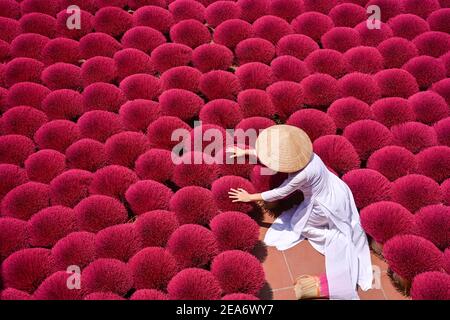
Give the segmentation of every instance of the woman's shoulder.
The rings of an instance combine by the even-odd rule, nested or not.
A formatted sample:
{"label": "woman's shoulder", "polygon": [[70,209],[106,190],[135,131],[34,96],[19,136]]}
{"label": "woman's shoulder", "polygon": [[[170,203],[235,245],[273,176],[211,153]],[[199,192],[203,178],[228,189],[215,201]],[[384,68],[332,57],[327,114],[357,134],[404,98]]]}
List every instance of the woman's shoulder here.
{"label": "woman's shoulder", "polygon": [[321,162],[320,158],[316,155],[315,156],[314,152],[310,160],[306,166],[302,169],[298,171],[291,173],[288,174],[288,177],[291,178],[301,175],[303,175],[301,176],[307,175],[312,172],[316,171],[318,163],[318,161]]}
{"label": "woman's shoulder", "polygon": [[323,166],[325,165],[321,158],[317,155],[318,154],[313,153],[310,161],[308,165],[310,164],[314,164]]}
{"label": "woman's shoulder", "polygon": [[313,153],[310,160],[303,170],[309,170],[318,165],[320,165],[321,162],[322,164],[322,161],[319,156],[314,153]]}
{"label": "woman's shoulder", "polygon": [[313,154],[310,161],[306,167],[302,170],[306,171],[305,173],[310,176],[314,176],[320,173],[322,169],[322,168],[326,168],[325,164],[317,154],[313,153]]}

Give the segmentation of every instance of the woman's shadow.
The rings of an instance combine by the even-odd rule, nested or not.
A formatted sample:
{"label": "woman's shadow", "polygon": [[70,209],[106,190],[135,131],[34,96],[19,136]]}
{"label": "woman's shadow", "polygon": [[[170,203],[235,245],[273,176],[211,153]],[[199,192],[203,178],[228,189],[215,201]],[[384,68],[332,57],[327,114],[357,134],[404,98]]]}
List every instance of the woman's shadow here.
{"label": "woman's shadow", "polygon": [[[304,198],[302,193],[299,190],[281,201],[267,203],[262,201],[257,203],[257,207],[250,214],[251,217],[256,220],[260,227],[268,229],[273,224],[266,221],[275,219],[285,211],[290,209],[295,206],[298,206],[302,202]],[[262,263],[266,260],[268,253],[267,247],[261,239],[254,248],[252,254]],[[273,300],[273,294],[272,289],[269,283],[266,282],[258,295],[261,300]]]}

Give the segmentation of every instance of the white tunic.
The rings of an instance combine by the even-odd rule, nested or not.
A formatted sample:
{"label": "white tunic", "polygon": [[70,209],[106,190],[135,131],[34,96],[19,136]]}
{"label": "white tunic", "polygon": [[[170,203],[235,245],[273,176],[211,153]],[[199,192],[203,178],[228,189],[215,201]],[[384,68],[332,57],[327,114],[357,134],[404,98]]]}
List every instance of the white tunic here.
{"label": "white tunic", "polygon": [[262,193],[263,200],[270,202],[284,198],[297,190],[301,190],[305,198],[301,204],[282,213],[280,217],[276,219],[266,234],[264,241],[268,246],[276,246],[278,250],[285,250],[294,246],[306,238],[316,250],[325,255],[326,271],[329,288],[330,299],[359,299],[356,289],[358,284],[363,291],[371,288],[373,277],[370,253],[366,236],[361,226],[358,212],[351,191],[348,186],[328,169],[317,155],[313,154],[311,161],[304,169],[296,173],[290,174],[280,187]]}

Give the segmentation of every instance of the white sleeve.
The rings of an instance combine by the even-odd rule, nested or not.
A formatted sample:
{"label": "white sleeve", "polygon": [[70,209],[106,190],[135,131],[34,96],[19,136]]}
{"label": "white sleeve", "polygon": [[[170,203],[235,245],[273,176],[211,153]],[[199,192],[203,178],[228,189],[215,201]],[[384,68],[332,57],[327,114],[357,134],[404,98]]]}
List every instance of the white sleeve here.
{"label": "white sleeve", "polygon": [[288,196],[295,191],[300,189],[301,186],[305,183],[307,176],[306,170],[303,170],[296,175],[285,180],[281,186],[277,188],[261,193],[261,196],[264,201],[271,202],[284,198]]}

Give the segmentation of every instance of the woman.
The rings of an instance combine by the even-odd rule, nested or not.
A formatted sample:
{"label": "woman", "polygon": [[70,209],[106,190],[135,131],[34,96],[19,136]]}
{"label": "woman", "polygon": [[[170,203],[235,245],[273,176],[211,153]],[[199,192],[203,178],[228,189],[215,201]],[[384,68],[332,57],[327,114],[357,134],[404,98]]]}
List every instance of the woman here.
{"label": "woman", "polygon": [[358,284],[363,291],[371,288],[373,275],[369,249],[366,236],[360,224],[359,215],[351,191],[347,185],[335,175],[329,171],[322,161],[312,150],[312,144],[306,133],[299,128],[287,125],[276,125],[262,131],[256,141],[255,150],[244,150],[236,147],[228,148],[229,152],[233,153],[232,157],[239,157],[248,154],[256,155],[261,163],[272,170],[289,174],[288,178],[278,188],[258,194],[250,194],[242,189],[230,189],[229,196],[233,202],[265,201],[270,202],[282,199],[299,189],[304,195],[304,201],[297,206],[284,212],[275,221],[266,234],[264,241],[268,246],[275,246],[279,250],[287,250],[307,238],[316,250],[325,255],[326,269],[326,278],[303,276],[298,278],[295,285],[297,298],[327,296],[331,299],[359,299],[356,289]]}

